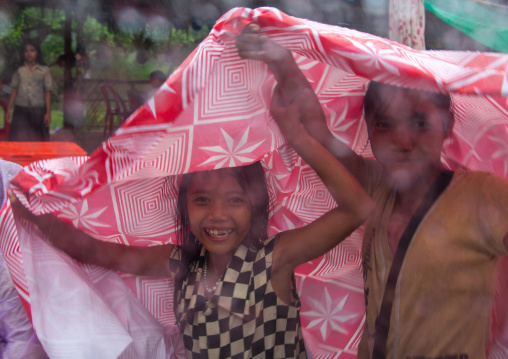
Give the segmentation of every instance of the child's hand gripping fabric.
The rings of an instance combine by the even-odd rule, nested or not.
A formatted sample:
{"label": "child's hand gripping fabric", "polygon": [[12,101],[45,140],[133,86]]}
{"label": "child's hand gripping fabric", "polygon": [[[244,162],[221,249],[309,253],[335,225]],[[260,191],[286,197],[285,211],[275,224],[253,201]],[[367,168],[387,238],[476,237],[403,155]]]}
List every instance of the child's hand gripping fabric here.
{"label": "child's hand gripping fabric", "polygon": [[239,54],[242,58],[254,60],[262,61],[268,64],[282,62],[286,61],[291,55],[290,51],[271,41],[268,36],[262,34],[259,26],[253,23],[247,25],[243,32],[236,39],[236,44]]}
{"label": "child's hand gripping fabric", "polygon": [[[271,40],[268,36],[263,34],[259,26],[253,23],[246,26],[241,35],[237,36],[236,40],[236,44],[239,54],[242,58],[261,61],[266,63],[275,77],[281,89],[281,93],[285,102],[289,104],[305,89],[310,89],[309,96],[315,97],[311,87],[307,80],[296,64],[291,51],[279,45]],[[305,107],[300,108],[305,112]]]}
{"label": "child's hand gripping fabric", "polygon": [[277,81],[281,97],[286,104],[294,103],[296,97],[305,91],[305,96],[299,97],[301,102],[299,120],[313,137],[337,157],[353,174],[358,179],[363,175],[363,160],[358,156],[346,145],[334,138],[327,126],[326,120],[319,101],[310,84],[296,63],[291,51],[272,41],[268,36],[263,34],[259,26],[255,24],[249,24],[237,38],[236,43],[241,58],[256,60],[265,62],[270,69]]}

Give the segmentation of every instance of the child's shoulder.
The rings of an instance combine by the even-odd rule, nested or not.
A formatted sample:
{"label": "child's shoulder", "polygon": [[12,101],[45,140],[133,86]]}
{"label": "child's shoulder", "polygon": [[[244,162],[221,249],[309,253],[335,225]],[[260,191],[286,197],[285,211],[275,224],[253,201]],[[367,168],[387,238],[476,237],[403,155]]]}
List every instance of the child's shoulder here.
{"label": "child's shoulder", "polygon": [[497,183],[500,185],[504,186],[508,185],[508,180],[494,173],[485,171],[478,171],[470,170],[466,168],[457,168],[454,172],[453,182],[463,181],[469,184],[474,183]]}
{"label": "child's shoulder", "polygon": [[493,196],[500,195],[498,196],[508,195],[508,180],[492,172],[480,171],[474,171],[461,168],[455,171],[451,186],[469,195],[487,196],[485,195]]}

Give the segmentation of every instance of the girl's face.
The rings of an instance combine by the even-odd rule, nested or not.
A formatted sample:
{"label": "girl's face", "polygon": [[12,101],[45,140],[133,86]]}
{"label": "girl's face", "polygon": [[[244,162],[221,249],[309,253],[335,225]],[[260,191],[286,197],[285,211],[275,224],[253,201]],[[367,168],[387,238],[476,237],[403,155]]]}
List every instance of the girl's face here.
{"label": "girl's face", "polygon": [[199,172],[193,175],[187,194],[187,206],[190,228],[194,235],[206,249],[211,254],[232,256],[250,230],[252,210],[248,196],[241,187],[233,173],[227,169]]}
{"label": "girl's face", "polygon": [[386,105],[382,108],[374,111],[367,120],[369,134],[372,150],[375,157],[384,168],[392,184],[399,190],[404,190],[409,188],[420,180],[441,170],[441,152],[444,140],[451,133],[451,129],[445,130],[443,123],[443,113],[436,106],[428,94],[418,91],[405,91],[400,89],[389,88],[379,94],[379,100]]}
{"label": "girl's face", "polygon": [[37,51],[33,45],[27,44],[25,47],[24,55],[25,59],[26,62],[31,63],[35,62],[37,57]]}

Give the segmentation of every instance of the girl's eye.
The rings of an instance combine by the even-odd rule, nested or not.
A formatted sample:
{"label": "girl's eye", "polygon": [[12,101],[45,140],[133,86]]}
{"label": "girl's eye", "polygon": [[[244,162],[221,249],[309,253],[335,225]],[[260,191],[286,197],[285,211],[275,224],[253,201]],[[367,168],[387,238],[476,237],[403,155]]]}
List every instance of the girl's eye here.
{"label": "girl's eye", "polygon": [[389,129],[390,127],[390,123],[386,121],[376,121],[375,123],[375,127],[378,129]]}
{"label": "girl's eye", "polygon": [[198,204],[206,204],[210,202],[210,199],[206,197],[202,196],[198,197],[195,197],[193,201]]}
{"label": "girl's eye", "polygon": [[233,197],[229,199],[229,202],[233,204],[241,204],[245,202],[244,198],[240,197]]}

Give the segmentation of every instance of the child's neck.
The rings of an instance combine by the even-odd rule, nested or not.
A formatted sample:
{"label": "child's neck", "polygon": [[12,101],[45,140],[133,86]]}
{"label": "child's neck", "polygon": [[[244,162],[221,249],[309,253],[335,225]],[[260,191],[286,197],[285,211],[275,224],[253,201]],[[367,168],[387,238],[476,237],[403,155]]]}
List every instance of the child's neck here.
{"label": "child's neck", "polygon": [[409,187],[403,190],[397,190],[397,195],[394,208],[394,212],[410,214],[414,213],[420,204],[424,197],[427,192],[439,175],[439,174],[446,169],[441,166],[433,171],[429,171],[429,175],[421,178]]}
{"label": "child's neck", "polygon": [[220,278],[226,269],[232,257],[232,255],[219,254],[215,254],[208,252],[208,272],[211,277],[215,278]]}

